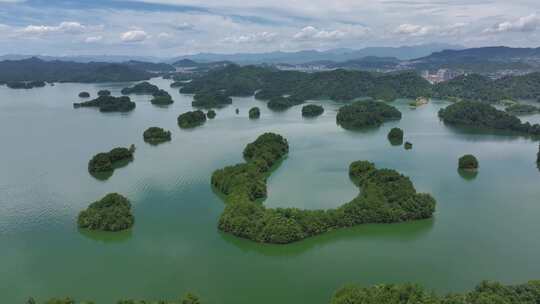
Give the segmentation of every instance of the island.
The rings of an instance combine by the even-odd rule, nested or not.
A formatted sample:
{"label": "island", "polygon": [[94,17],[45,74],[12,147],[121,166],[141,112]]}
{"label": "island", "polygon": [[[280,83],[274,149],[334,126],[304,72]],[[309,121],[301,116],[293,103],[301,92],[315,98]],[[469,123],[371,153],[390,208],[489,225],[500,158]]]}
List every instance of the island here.
{"label": "island", "polygon": [[144,141],[150,144],[155,145],[169,141],[171,141],[171,132],[159,127],[150,127],[144,131],[143,136]]}
{"label": "island", "polygon": [[104,96],[110,96],[111,94],[112,93],[108,90],[99,90],[97,94],[99,97]]}
{"label": "island", "polygon": [[108,152],[104,152],[94,155],[88,164],[88,171],[92,174],[108,172],[112,172],[118,164],[126,161],[130,161],[133,159],[133,155],[135,151],[135,147],[136,146],[132,145],[128,148],[120,147],[112,149]]}
{"label": "island", "polygon": [[206,92],[204,93],[199,93],[195,95],[192,104],[193,107],[208,109],[215,108],[221,108],[228,105],[232,104],[232,100],[233,99],[222,93],[218,92],[210,93]]}
{"label": "island", "polygon": [[209,110],[206,115],[208,119],[214,119],[216,116],[216,112],[213,110]]}
{"label": "island", "polygon": [[189,111],[179,115],[177,119],[178,125],[182,128],[193,128],[201,125],[205,123],[207,118],[204,112],[200,110],[195,110],[197,111]]}
{"label": "island", "polygon": [[8,81],[7,83],[6,81],[6,86],[12,89],[30,89],[34,88],[45,87],[46,83],[43,81]]}
{"label": "island", "polygon": [[311,104],[303,106],[301,111],[303,117],[314,117],[322,115],[324,113],[324,109],[322,106],[313,104]]}
{"label": "island", "polygon": [[532,105],[524,104],[513,104],[505,108],[505,111],[513,115],[529,115],[536,114],[540,113],[540,108]]}
{"label": "island", "polygon": [[425,105],[429,103],[429,99],[426,97],[419,97],[415,99],[416,100],[411,102],[408,104],[412,107],[419,107],[423,105]]}
{"label": "island", "polygon": [[394,107],[382,102],[369,100],[365,101],[358,101],[340,108],[336,117],[337,124],[346,129],[354,130],[367,127],[377,127],[387,121],[396,120],[400,120],[402,115],[401,112]]}
{"label": "island", "polygon": [[145,94],[152,95],[158,92],[159,91],[159,87],[148,82],[144,81],[133,86],[124,88],[121,90],[121,94],[125,95],[134,94],[139,94],[143,95]]}
{"label": "island", "polygon": [[392,145],[401,145],[403,142],[404,133],[402,129],[396,127],[391,129],[387,136],[388,139]]}
{"label": "island", "polygon": [[212,175],[211,182],[214,188],[225,196],[225,208],[219,219],[218,228],[225,232],[257,242],[283,244],[294,242],[332,230],[368,223],[392,223],[430,218],[435,210],[435,199],[428,194],[417,193],[409,178],[392,169],[377,169],[374,164],[366,161],[353,162],[348,171],[355,185],[362,188],[361,193],[351,201],[335,209],[323,210],[303,210],[295,208],[267,208],[259,202],[267,196],[266,181],[269,173],[290,152],[287,140],[279,134],[265,133],[246,146],[243,153],[246,162],[216,170]]}
{"label": "island", "polygon": [[477,170],[479,165],[478,162],[477,158],[473,155],[470,154],[466,154],[459,158],[458,164],[458,168],[461,170],[467,170],[472,171]]}
{"label": "island", "polygon": [[445,108],[440,110],[438,114],[445,124],[460,126],[465,126],[486,129],[509,131],[525,134],[534,135],[540,135],[540,125],[536,124],[532,125],[528,122],[522,123],[520,119],[504,111],[498,110],[494,107],[486,103],[469,101],[462,101],[453,104]]}
{"label": "island", "polygon": [[153,94],[153,99],[152,97],[151,102],[153,105],[162,106],[167,106],[173,103],[174,103],[174,101],[171,96],[167,91],[161,89],[159,90]]}
{"label": "island", "polygon": [[127,112],[131,111],[135,109],[136,105],[129,97],[125,96],[118,97],[102,95],[95,99],[89,101],[78,103],[73,104],[74,108],[87,107],[98,107],[100,112]]}
{"label": "island", "polygon": [[290,108],[291,107],[304,103],[304,100],[301,99],[293,96],[283,97],[285,96],[278,96],[280,97],[275,97],[269,100],[270,101],[266,104],[268,108],[274,111],[284,111]]}
{"label": "island", "polygon": [[254,107],[250,109],[248,114],[250,119],[256,119],[260,118],[260,109],[258,107]]}
{"label": "island", "polygon": [[83,91],[82,93],[81,91],[78,95],[78,97],[83,98],[89,98],[90,96],[91,95],[87,92]]}
{"label": "island", "polygon": [[79,228],[83,228],[91,230],[107,231],[112,232],[125,230],[131,228],[134,223],[134,218],[131,211],[131,204],[127,198],[117,193],[110,193],[101,199],[89,205],[87,209],[80,212],[78,216],[77,223]]}
{"label": "island", "polygon": [[405,142],[404,147],[406,150],[411,150],[413,148],[413,144],[410,142]]}

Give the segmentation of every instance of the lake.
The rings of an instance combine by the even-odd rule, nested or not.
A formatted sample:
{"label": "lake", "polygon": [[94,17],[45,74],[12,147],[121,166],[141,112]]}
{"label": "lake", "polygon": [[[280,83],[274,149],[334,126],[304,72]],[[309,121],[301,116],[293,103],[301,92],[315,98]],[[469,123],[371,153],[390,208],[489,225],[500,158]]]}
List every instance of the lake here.
{"label": "lake", "polygon": [[[40,300],[55,296],[69,296],[98,303],[113,303],[122,298],[151,299],[176,299],[190,291],[200,296],[204,303],[266,304],[285,303],[327,303],[335,290],[348,283],[365,284],[414,282],[440,293],[469,290],[483,279],[498,280],[508,285],[540,278],[540,219],[540,173],[535,163],[539,143],[524,137],[450,128],[438,120],[437,111],[450,103],[438,100],[417,109],[409,109],[406,99],[392,103],[403,112],[403,120],[384,124],[379,128],[356,132],[346,131],[335,124],[335,116],[340,104],[329,101],[315,101],[325,106],[325,113],[316,119],[301,118],[301,105],[279,113],[270,112],[264,103],[250,98],[233,98],[233,105],[217,110],[217,117],[192,130],[179,130],[176,119],[179,114],[192,109],[192,97],[169,87],[170,81],[156,78],[152,82],[169,91],[175,100],[173,105],[163,108],[150,105],[150,96],[131,96],[138,106],[130,113],[101,113],[91,108],[72,109],[80,91],[89,91],[93,97],[99,89],[109,89],[116,95],[129,84],[59,84],[31,90],[15,90],[0,86],[0,249],[0,296],[5,303],[23,303],[30,295]],[[283,135],[289,140],[290,154],[268,180],[269,196],[265,203],[269,207],[332,208],[349,201],[359,193],[348,177],[348,166],[354,160],[367,160],[410,176],[418,191],[431,193],[438,202],[434,218],[430,220],[388,225],[367,225],[336,231],[289,245],[261,245],[217,231],[217,220],[224,207],[223,202],[210,186],[210,174],[216,169],[242,161],[242,152],[246,144],[269,130]],[[131,199],[136,223],[131,231],[117,233],[79,231],[75,223],[78,212],[110,192],[118,192]],[[99,181],[88,174],[87,163],[94,154],[130,144],[136,144],[135,160],[127,166],[116,170],[108,181]],[[172,130],[173,141],[157,146],[144,144],[142,132],[151,125]],[[479,158],[480,169],[477,177],[461,176],[457,170],[458,157],[470,152]],[[396,125],[405,130],[405,139],[415,145],[411,151],[391,146],[386,137],[389,130]],[[260,120],[248,120],[248,111],[253,105],[261,108]],[[540,122],[540,115],[524,117],[529,121]]]}

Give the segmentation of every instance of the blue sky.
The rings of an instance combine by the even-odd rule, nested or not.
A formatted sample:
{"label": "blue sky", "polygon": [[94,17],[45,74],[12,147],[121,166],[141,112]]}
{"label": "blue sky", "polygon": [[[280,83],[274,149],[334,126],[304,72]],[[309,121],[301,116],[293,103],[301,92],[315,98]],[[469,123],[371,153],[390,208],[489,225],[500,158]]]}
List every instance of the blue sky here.
{"label": "blue sky", "polygon": [[86,1],[64,0],[0,0],[0,54],[86,55],[141,55],[165,57],[202,52],[234,53],[239,52],[293,51],[304,49],[359,48],[370,46],[396,46],[438,42],[464,45],[470,47],[492,45],[527,46],[540,47],[540,0],[309,0],[211,0],[90,0]]}

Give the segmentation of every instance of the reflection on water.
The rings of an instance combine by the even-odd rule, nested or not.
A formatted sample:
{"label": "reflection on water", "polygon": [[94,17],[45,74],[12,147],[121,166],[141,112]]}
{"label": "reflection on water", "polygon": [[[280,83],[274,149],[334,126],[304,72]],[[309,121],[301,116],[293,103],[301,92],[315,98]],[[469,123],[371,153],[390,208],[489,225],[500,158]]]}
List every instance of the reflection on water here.
{"label": "reflection on water", "polygon": [[133,235],[132,229],[129,229],[121,231],[113,232],[97,231],[87,230],[89,229],[78,228],[78,232],[85,237],[92,240],[107,244],[121,243],[126,241],[130,239]]}
{"label": "reflection on water", "polygon": [[459,169],[458,167],[457,171],[460,176],[464,179],[470,181],[474,180],[478,175],[478,171],[480,170],[473,170]]}

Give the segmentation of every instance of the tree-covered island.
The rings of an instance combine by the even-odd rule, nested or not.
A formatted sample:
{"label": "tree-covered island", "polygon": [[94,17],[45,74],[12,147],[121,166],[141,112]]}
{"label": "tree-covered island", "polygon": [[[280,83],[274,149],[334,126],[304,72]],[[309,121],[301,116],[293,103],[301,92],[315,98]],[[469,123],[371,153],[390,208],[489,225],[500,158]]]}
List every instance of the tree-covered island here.
{"label": "tree-covered island", "polygon": [[479,165],[477,158],[473,155],[469,154],[466,154],[459,158],[458,163],[458,168],[462,170],[477,170]]}
{"label": "tree-covered island", "polygon": [[401,145],[403,143],[404,133],[402,129],[395,127],[397,128],[392,128],[388,134],[387,137],[391,144],[397,146]]}
{"label": "tree-covered island", "polygon": [[85,228],[90,230],[109,231],[114,232],[128,229],[132,227],[134,223],[134,218],[131,212],[131,205],[128,199],[117,193],[110,193],[101,199],[89,205],[87,209],[79,213],[77,223],[80,228]]}
{"label": "tree-covered island", "polygon": [[126,87],[121,90],[121,94],[125,95],[134,94],[144,94],[151,95],[155,94],[160,90],[159,87],[148,82],[144,81],[145,82],[138,83],[131,87]]}
{"label": "tree-covered island", "polygon": [[295,96],[280,96],[278,97],[274,97],[269,100],[267,104],[268,108],[274,111],[284,111],[290,108],[291,107],[304,103],[304,100],[301,99]]}
{"label": "tree-covered island", "polygon": [[106,89],[102,90],[99,90],[97,93],[97,94],[99,97],[104,96],[110,96],[111,94],[112,93],[108,90],[104,90]]}
{"label": "tree-covered island", "polygon": [[428,194],[417,193],[410,179],[391,169],[378,169],[370,162],[362,161],[351,163],[349,174],[356,185],[362,188],[362,192],[351,201],[335,209],[323,210],[303,210],[295,208],[267,208],[258,201],[267,197],[266,178],[272,167],[285,157],[289,150],[288,141],[278,134],[265,133],[246,146],[243,154],[246,162],[218,170],[213,173],[211,180],[213,186],[226,196],[226,205],[218,224],[219,229],[237,236],[258,242],[283,244],[297,241],[332,230],[368,223],[390,223],[430,218],[435,210],[435,200]]}
{"label": "tree-covered island", "polygon": [[44,81],[9,81],[5,83],[7,87],[13,89],[30,89],[44,87],[47,85]]}
{"label": "tree-covered island", "polygon": [[94,174],[108,172],[112,172],[115,168],[118,163],[126,161],[130,161],[133,159],[133,155],[135,151],[135,147],[136,146],[132,145],[128,148],[120,147],[113,149],[108,152],[104,152],[94,155],[88,164],[88,169],[89,173]]}
{"label": "tree-covered island", "polygon": [[73,104],[74,108],[87,107],[98,107],[100,112],[128,112],[133,110],[136,106],[135,102],[132,102],[130,98],[126,96],[117,97],[111,96],[102,95],[97,98],[89,101],[78,103]]}
{"label": "tree-covered island", "polygon": [[250,119],[256,119],[260,118],[260,109],[258,107],[254,107],[249,110],[248,115]]}
{"label": "tree-covered island", "polygon": [[322,115],[324,113],[324,109],[322,106],[313,104],[311,104],[303,106],[301,112],[303,117],[314,117]]}
{"label": "tree-covered island", "polygon": [[494,107],[486,103],[481,102],[461,101],[453,104],[439,111],[438,115],[446,124],[460,126],[466,126],[487,129],[510,131],[532,135],[540,135],[540,125],[536,124],[532,125],[528,122],[522,123],[520,119],[504,111],[498,110]]}
{"label": "tree-covered island", "polygon": [[202,93],[198,93],[194,95],[194,99],[192,103],[193,107],[206,109],[217,108],[221,108],[228,105],[232,104],[232,99],[226,95],[220,92],[206,92]]}
{"label": "tree-covered island", "polygon": [[213,110],[209,110],[206,114],[207,118],[210,119],[214,119],[216,116],[216,112]]}
{"label": "tree-covered island", "polygon": [[189,111],[179,115],[177,119],[178,125],[182,128],[193,128],[201,125],[205,123],[207,118],[205,113],[204,112],[200,110],[195,110],[197,111]]}
{"label": "tree-covered island", "polygon": [[166,106],[171,104],[175,102],[174,101],[171,95],[166,91],[161,89],[154,93],[153,92],[153,97],[150,102],[154,105],[161,106]]}
{"label": "tree-covered island", "polygon": [[513,115],[530,115],[540,113],[540,108],[536,106],[525,104],[513,104],[505,108],[505,111]]}
{"label": "tree-covered island", "polygon": [[366,127],[374,127],[379,126],[386,121],[397,120],[401,120],[401,112],[394,107],[382,102],[379,102],[371,100],[365,101],[358,101],[340,108],[336,117],[337,124],[346,129],[358,129]]}
{"label": "tree-covered island", "polygon": [[88,92],[84,91],[82,93],[81,91],[78,95],[78,97],[83,98],[89,98],[90,96],[90,94]]}
{"label": "tree-covered island", "polygon": [[171,132],[159,127],[150,127],[143,132],[143,137],[144,141],[150,144],[155,145],[166,142],[171,141]]}

